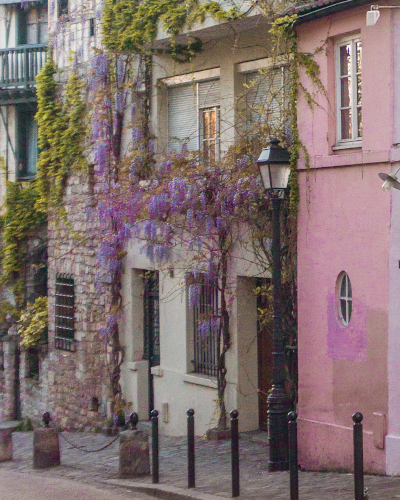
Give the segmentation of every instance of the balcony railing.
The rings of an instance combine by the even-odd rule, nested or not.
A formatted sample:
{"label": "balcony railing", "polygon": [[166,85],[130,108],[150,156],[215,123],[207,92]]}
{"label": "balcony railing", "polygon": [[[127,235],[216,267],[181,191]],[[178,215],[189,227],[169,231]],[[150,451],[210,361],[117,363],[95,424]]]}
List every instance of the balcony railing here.
{"label": "balcony railing", "polygon": [[36,83],[35,78],[46,62],[46,45],[27,45],[9,49],[0,49],[0,89],[19,89],[23,88],[27,89]]}

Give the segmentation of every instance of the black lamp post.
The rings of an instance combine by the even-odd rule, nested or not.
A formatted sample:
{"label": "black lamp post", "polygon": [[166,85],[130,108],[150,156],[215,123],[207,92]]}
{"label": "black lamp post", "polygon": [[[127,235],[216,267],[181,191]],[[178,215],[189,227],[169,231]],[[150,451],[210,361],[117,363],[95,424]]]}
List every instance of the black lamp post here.
{"label": "black lamp post", "polygon": [[292,409],[290,399],[286,391],[285,382],[286,377],[285,368],[285,356],[282,323],[281,259],[280,236],[280,205],[288,185],[290,170],[290,155],[287,149],[280,147],[278,139],[272,139],[269,147],[263,149],[257,163],[259,167],[264,188],[272,203],[273,226],[272,245],[271,249],[272,255],[273,308],[273,383],[271,391],[267,399],[268,409],[268,425],[269,455],[268,470],[272,472],[285,470],[289,470],[288,455],[288,430],[287,415]]}

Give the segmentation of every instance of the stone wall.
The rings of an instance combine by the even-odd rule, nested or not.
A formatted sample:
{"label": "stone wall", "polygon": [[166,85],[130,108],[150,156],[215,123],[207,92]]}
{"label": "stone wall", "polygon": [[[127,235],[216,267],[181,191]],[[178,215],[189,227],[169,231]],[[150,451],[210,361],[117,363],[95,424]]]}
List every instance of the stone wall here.
{"label": "stone wall", "polygon": [[30,358],[29,353],[26,349],[21,349],[20,362],[20,392],[21,418],[28,417],[36,424],[41,421],[42,414],[48,410],[48,394],[49,390],[48,381],[48,369],[49,361],[47,345],[42,346],[37,349],[38,360],[39,364],[38,375],[31,375],[29,367]]}
{"label": "stone wall", "polygon": [[[108,297],[107,284],[97,289],[95,285],[95,277],[98,271],[98,261],[97,257],[100,239],[99,228],[95,203],[95,185],[90,181],[94,178],[86,173],[71,174],[67,183],[64,199],[64,204],[68,220],[68,225],[58,216],[49,217],[48,239],[49,349],[48,379],[49,393],[49,408],[55,421],[64,428],[77,428],[86,430],[101,426],[109,407],[108,400],[108,368],[105,361],[105,342],[99,330],[104,324],[104,319],[107,312]],[[75,352],[55,348],[55,285],[57,273],[65,273],[74,279],[75,299]],[[96,397],[100,404],[98,412],[91,411],[91,399]]]}
{"label": "stone wall", "polygon": [[1,339],[0,344],[0,352],[1,356],[0,361],[0,420],[4,420],[6,418],[5,411],[6,411],[5,406],[5,381],[4,358],[4,353],[3,342]]}
{"label": "stone wall", "polygon": [[8,335],[3,338],[4,362],[4,377],[3,394],[2,419],[8,420],[12,420],[16,419],[18,415],[16,391],[16,367],[17,345],[18,337],[15,335]]}

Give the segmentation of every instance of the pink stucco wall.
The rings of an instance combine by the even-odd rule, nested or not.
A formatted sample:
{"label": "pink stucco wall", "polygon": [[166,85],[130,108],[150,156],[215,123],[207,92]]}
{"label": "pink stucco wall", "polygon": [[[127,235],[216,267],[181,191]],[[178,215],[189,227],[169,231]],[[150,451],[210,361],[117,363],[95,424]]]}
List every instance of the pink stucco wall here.
{"label": "pink stucco wall", "polygon": [[[299,172],[301,195],[298,225],[299,387],[299,458],[302,466],[309,469],[350,469],[352,465],[351,434],[353,412],[360,411],[364,414],[365,471],[385,473],[385,451],[373,445],[379,440],[379,426],[375,426],[374,413],[388,415],[388,383],[387,378],[389,290],[388,258],[389,252],[391,195],[382,191],[378,172],[390,172],[389,158],[393,135],[392,90],[392,44],[391,13],[382,11],[379,23],[374,28],[366,27],[364,7],[298,26],[299,50],[312,52],[325,41],[324,49],[316,57],[321,71],[320,76],[328,95],[320,94],[317,98],[319,105],[311,113],[302,97],[298,109],[300,136],[310,155],[311,172]],[[336,137],[335,117],[334,43],[337,38],[354,32],[361,32],[363,47],[363,135],[362,148],[333,151]],[[353,313],[349,327],[343,327],[338,317],[336,287],[337,277],[343,270],[349,274],[353,290]],[[303,83],[310,87],[307,77],[303,77]]]}

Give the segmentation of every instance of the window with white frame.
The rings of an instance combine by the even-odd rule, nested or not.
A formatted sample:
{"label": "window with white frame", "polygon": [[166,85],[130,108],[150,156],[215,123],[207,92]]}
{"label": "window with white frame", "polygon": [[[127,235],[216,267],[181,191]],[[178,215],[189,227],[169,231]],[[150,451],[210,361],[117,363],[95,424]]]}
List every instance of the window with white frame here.
{"label": "window with white frame", "polygon": [[180,151],[184,145],[189,151],[202,150],[207,160],[213,161],[219,158],[219,128],[220,84],[219,80],[210,80],[212,81],[195,82],[168,88],[168,149],[174,151]]}
{"label": "window with white frame", "polygon": [[362,136],[362,43],[359,35],[342,39],[336,43],[336,84],[337,106],[337,143],[342,144],[349,143],[361,140]]}
{"label": "window with white frame", "polygon": [[350,280],[348,274],[342,271],[338,278],[338,284],[337,288],[338,292],[338,311],[341,322],[344,326],[348,325],[350,321],[352,313],[352,288]]}
{"label": "window with white frame", "polygon": [[264,69],[258,71],[247,73],[245,77],[246,95],[246,125],[247,131],[258,125],[268,122],[274,128],[279,127],[284,117],[286,99],[285,92],[285,69],[284,66]]}

